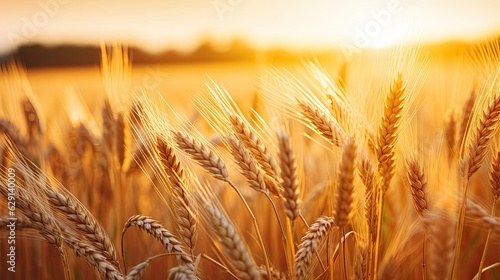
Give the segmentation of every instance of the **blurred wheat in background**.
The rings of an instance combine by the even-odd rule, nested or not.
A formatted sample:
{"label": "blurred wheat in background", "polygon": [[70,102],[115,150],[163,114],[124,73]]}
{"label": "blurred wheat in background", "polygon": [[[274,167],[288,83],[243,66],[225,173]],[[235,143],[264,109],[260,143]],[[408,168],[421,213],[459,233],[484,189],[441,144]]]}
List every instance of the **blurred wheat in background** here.
{"label": "blurred wheat in background", "polygon": [[[460,56],[439,61],[419,47],[399,47],[388,50],[366,50],[328,72],[316,61],[307,61],[293,68],[270,67],[255,77],[257,90],[252,97],[229,91],[216,80],[207,79],[197,95],[180,101],[156,87],[144,85],[133,88],[128,50],[118,45],[101,48],[102,92],[89,93],[101,110],[91,110],[84,93],[66,87],[63,101],[50,99],[51,107],[32,88],[26,71],[14,62],[5,67],[0,72],[0,164],[2,205],[8,201],[7,176],[14,170],[16,178],[16,279],[312,279],[499,279],[500,222],[495,205],[500,194],[500,141],[497,130],[500,124],[500,47],[496,40],[472,47]],[[7,262],[8,208],[0,207],[2,269]]]}

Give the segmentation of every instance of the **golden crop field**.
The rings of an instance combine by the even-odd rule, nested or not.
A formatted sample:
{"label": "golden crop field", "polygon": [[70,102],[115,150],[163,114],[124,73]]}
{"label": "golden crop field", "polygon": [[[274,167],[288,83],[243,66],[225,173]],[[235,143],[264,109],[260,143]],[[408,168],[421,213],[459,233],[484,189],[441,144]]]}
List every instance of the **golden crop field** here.
{"label": "golden crop field", "polygon": [[0,262],[4,268],[14,259],[16,276],[2,268],[0,279],[474,279],[499,279],[500,222],[496,205],[500,192],[500,45],[493,41],[471,46],[457,55],[439,56],[420,47],[397,47],[385,50],[368,50],[352,55],[349,60],[327,61],[306,60],[279,65],[256,63],[219,63],[136,66],[130,64],[127,50],[119,46],[103,48],[100,68],[28,69],[13,63],[0,71],[0,195],[3,206],[0,210]]}

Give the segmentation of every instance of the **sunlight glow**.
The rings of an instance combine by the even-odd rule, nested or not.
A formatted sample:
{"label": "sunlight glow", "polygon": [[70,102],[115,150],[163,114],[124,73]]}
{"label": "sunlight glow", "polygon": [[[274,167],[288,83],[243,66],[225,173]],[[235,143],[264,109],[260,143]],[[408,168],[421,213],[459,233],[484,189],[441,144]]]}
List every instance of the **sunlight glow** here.
{"label": "sunlight glow", "polygon": [[359,31],[376,33],[365,46],[378,48],[409,41],[438,41],[459,39],[464,40],[478,39],[497,34],[500,30],[500,18],[496,14],[500,7],[500,1],[486,0],[476,3],[472,1],[430,0],[415,1],[411,0],[335,1],[320,0],[312,2],[295,0],[291,1],[280,0],[274,1],[257,0],[253,1],[201,1],[193,0],[179,1],[169,0],[125,1],[111,0],[103,2],[96,0],[83,1],[61,0],[22,0],[18,1],[1,1],[0,6],[0,43],[0,52],[15,48],[21,44],[36,42],[55,44],[62,43],[96,44],[102,41],[107,42],[120,41],[137,45],[151,51],[158,51],[168,47],[186,51],[192,49],[205,39],[230,42],[234,38],[244,39],[256,47],[318,48],[335,46],[343,43],[355,45]]}

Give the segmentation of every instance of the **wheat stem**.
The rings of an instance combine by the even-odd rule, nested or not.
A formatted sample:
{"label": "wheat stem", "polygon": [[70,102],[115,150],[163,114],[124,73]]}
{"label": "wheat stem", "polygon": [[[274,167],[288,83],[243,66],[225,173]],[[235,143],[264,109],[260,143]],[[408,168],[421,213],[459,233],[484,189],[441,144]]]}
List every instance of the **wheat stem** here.
{"label": "wheat stem", "polygon": [[[480,280],[482,276],[482,272],[484,265],[488,248],[490,241],[490,236],[492,231],[491,227],[488,231],[484,247],[482,255],[479,266],[477,279]],[[496,208],[496,199],[497,201],[496,197],[492,205],[491,216],[494,216]]]}
{"label": "wheat stem", "polygon": [[264,243],[261,235],[260,230],[258,225],[254,214],[250,207],[246,201],[243,195],[237,187],[229,180],[227,180],[227,182],[236,192],[244,204],[247,210],[251,216],[254,228],[256,232],[262,252],[263,252],[266,265],[266,267],[268,275],[271,275],[271,269],[268,257]]}

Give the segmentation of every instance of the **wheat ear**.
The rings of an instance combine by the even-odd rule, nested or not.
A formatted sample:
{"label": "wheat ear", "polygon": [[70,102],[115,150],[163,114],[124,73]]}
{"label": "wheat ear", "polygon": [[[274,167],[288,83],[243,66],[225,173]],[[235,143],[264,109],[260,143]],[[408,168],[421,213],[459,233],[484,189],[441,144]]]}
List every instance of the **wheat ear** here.
{"label": "wheat ear", "polygon": [[356,248],[354,269],[355,275],[355,279],[365,280],[368,276],[368,248],[366,245],[362,244],[357,244]]}
{"label": "wheat ear", "polygon": [[142,278],[142,277],[149,265],[150,259],[147,260],[133,267],[127,274],[125,278],[125,280],[137,280]]}
{"label": "wheat ear", "polygon": [[403,83],[401,74],[398,72],[398,76],[391,86],[390,90],[385,102],[384,112],[378,132],[378,142],[376,151],[378,162],[378,177],[380,186],[377,186],[373,198],[372,196],[373,207],[376,207],[376,217],[377,221],[376,225],[377,229],[375,233],[375,241],[373,245],[372,254],[370,258],[374,257],[373,268],[373,275],[377,275],[378,265],[379,264],[380,234],[382,223],[382,217],[384,197],[386,192],[390,186],[391,181],[395,174],[396,170],[396,163],[395,148],[398,136],[405,100],[405,87]]}
{"label": "wheat ear", "polygon": [[65,215],[67,219],[75,223],[75,228],[82,233],[89,242],[95,247],[96,251],[102,253],[104,257],[118,269],[119,269],[119,263],[116,257],[115,249],[108,235],[91,213],[74,197],[70,194],[60,193],[54,190],[46,189],[44,190],[50,204],[56,209]]}
{"label": "wheat ear", "polygon": [[273,279],[278,280],[286,280],[288,279],[287,275],[283,272],[280,271],[273,267],[271,267],[271,277],[268,276],[266,268],[263,264],[259,268],[259,273],[261,274],[261,278],[264,280],[269,280]]}
{"label": "wheat ear", "polygon": [[279,145],[279,155],[281,171],[281,175],[284,201],[283,202],[285,213],[292,222],[299,216],[302,202],[299,197],[299,192],[297,176],[297,165],[295,155],[289,135],[283,131],[277,133]]}
{"label": "wheat ear", "polygon": [[[152,260],[162,257],[167,256],[178,255],[178,253],[166,253],[157,255],[154,256],[149,258],[143,262],[140,263],[133,267],[127,274],[125,278],[125,280],[136,280],[141,279],[149,265]],[[184,271],[189,272],[196,277],[196,275],[194,271],[188,266],[182,265],[178,266],[181,267],[185,270]],[[194,278],[197,279],[199,278]]]}
{"label": "wheat ear", "polygon": [[160,159],[172,185],[173,195],[173,202],[177,216],[177,220],[179,227],[179,233],[182,239],[191,251],[191,255],[193,255],[193,251],[195,247],[197,239],[197,226],[196,221],[189,209],[189,203],[184,188],[185,174],[177,157],[172,146],[158,136],[157,141],[157,148],[159,152]]}
{"label": "wheat ear", "polygon": [[19,130],[12,122],[6,119],[0,118],[0,132],[2,132],[16,147],[24,156],[27,156],[27,152],[25,146],[26,146]]}
{"label": "wheat ear", "polygon": [[353,138],[351,138],[346,140],[342,152],[342,158],[339,169],[337,187],[337,195],[335,217],[336,224],[341,228],[345,227],[348,223],[351,215],[354,202],[354,182],[356,162],[356,156],[357,146]]}
{"label": "wheat ear", "polygon": [[120,169],[122,168],[125,161],[125,122],[124,117],[122,113],[118,113],[116,120],[116,147],[115,147],[117,155],[118,162]]}
{"label": "wheat ear", "polygon": [[457,124],[456,119],[454,114],[451,114],[446,124],[445,136],[447,144],[449,160],[451,161],[455,155],[456,151],[457,139]]}
{"label": "wheat ear", "polygon": [[493,137],[499,125],[500,119],[500,94],[498,94],[489,104],[487,108],[482,113],[478,125],[472,133],[467,150],[467,154],[463,156],[460,165],[460,170],[463,176],[461,194],[461,205],[459,213],[459,219],[457,225],[457,242],[454,265],[454,269],[452,275],[454,277],[458,268],[458,264],[459,260],[466,210],[467,193],[470,177],[480,168],[482,163],[484,160],[490,141]]}
{"label": "wheat ear", "polygon": [[181,265],[182,266],[177,266],[170,269],[169,272],[168,276],[168,280],[197,280],[198,278],[193,270]]}
{"label": "wheat ear", "polygon": [[190,136],[182,132],[178,131],[174,132],[176,139],[177,144],[183,151],[189,155],[196,161],[215,178],[224,181],[228,181],[228,172],[226,166],[222,160],[217,155],[195,138]]}
{"label": "wheat ear", "polygon": [[[500,151],[496,151],[493,155],[490,170],[490,186],[493,196],[493,200],[491,212],[491,216],[495,215],[497,201],[500,194]],[[491,235],[492,230],[491,227],[488,231],[481,259],[478,271],[478,275],[477,280],[481,280],[482,272],[485,262]]]}
{"label": "wheat ear", "polygon": [[305,119],[316,131],[320,135],[335,146],[342,147],[343,143],[345,140],[345,134],[339,125],[335,120],[331,118],[314,106],[306,101],[298,100],[297,103],[303,119]]}
{"label": "wheat ear", "polygon": [[[52,245],[62,252],[62,242],[61,233],[58,225],[51,212],[41,211],[44,207],[39,206],[39,203],[32,193],[23,188],[18,187],[16,190],[16,207],[18,209],[27,217],[33,228],[37,229],[42,236]],[[0,181],[0,192],[7,200],[7,187]]]}
{"label": "wheat ear", "polygon": [[495,97],[484,111],[480,119],[479,124],[472,135],[472,139],[469,145],[467,155],[464,159],[465,163],[465,175],[469,178],[479,169],[486,155],[487,149],[490,141],[493,137],[495,132],[499,125],[500,117],[500,94]]}
{"label": "wheat ear", "polygon": [[42,130],[39,117],[31,101],[27,98],[26,99],[22,101],[21,106],[22,105],[24,115],[28,130],[28,139],[29,143],[34,144],[35,144],[38,137],[42,134]]}
{"label": "wheat ear", "polygon": [[207,204],[205,207],[209,219],[208,223],[213,233],[215,233],[223,247],[225,252],[228,254],[230,262],[238,272],[238,276],[242,279],[260,279],[260,274],[253,259],[241,239],[239,235],[234,228],[222,213],[215,207]]}
{"label": "wheat ear", "polygon": [[122,243],[125,232],[129,228],[134,226],[143,231],[147,233],[159,242],[165,248],[168,253],[177,253],[176,258],[184,264],[188,266],[193,270],[194,269],[193,262],[190,256],[186,254],[182,248],[181,244],[175,237],[172,233],[163,227],[160,222],[151,218],[151,217],[140,215],[136,215],[129,218],[126,222],[122,231]]}
{"label": "wheat ear", "polygon": [[[65,269],[65,279],[70,279],[69,274],[69,269],[67,257],[62,245],[63,241],[61,231],[56,221],[50,212],[42,211],[38,201],[33,197],[31,193],[22,188],[16,188],[16,206],[28,219],[32,228],[36,229],[45,240],[50,244],[56,247],[61,256]],[[7,201],[7,187],[0,181],[0,193]]]}
{"label": "wheat ear", "polygon": [[114,149],[116,146],[115,142],[117,138],[116,135],[116,124],[113,111],[109,102],[109,100],[105,99],[101,112],[102,114],[102,137],[106,151],[109,157],[114,154]]}
{"label": "wheat ear", "polygon": [[415,209],[421,218],[427,210],[428,212],[428,203],[427,194],[428,190],[427,183],[427,178],[425,174],[424,169],[416,157],[410,157],[407,161],[407,175],[411,193],[413,198]]}
{"label": "wheat ear", "polygon": [[[16,229],[24,229],[35,228],[32,224],[30,220],[22,217],[15,217],[15,225]],[[2,216],[4,217],[0,217],[0,228],[1,230],[5,230],[9,228],[6,227],[13,221],[12,218],[13,217],[6,216]]]}
{"label": "wheat ear", "polygon": [[248,182],[250,187],[259,192],[267,193],[266,186],[263,175],[261,171],[258,167],[253,158],[245,147],[242,142],[229,136],[228,140],[233,156],[240,167],[242,175],[244,175]]}
{"label": "wheat ear", "polygon": [[72,248],[76,255],[83,258],[100,273],[101,276],[108,280],[122,280],[123,278],[122,274],[117,270],[115,266],[110,263],[100,252],[96,251],[94,247],[85,242],[79,240],[73,237],[69,237],[64,239],[65,243],[71,248]]}
{"label": "wheat ear", "polygon": [[360,162],[358,169],[360,177],[365,187],[365,193],[364,197],[365,203],[365,216],[367,220],[368,227],[370,236],[371,236],[373,241],[375,240],[377,226],[376,225],[377,220],[376,215],[376,208],[373,199],[377,196],[373,194],[376,191],[375,186],[375,173],[373,165],[369,158],[365,156],[362,156]]}
{"label": "wheat ear", "polygon": [[460,123],[460,128],[458,137],[459,145],[460,147],[465,141],[465,135],[470,123],[474,105],[476,100],[476,95],[474,91],[473,91],[468,99],[464,105],[462,111],[462,115]]}
{"label": "wheat ear", "polygon": [[395,147],[399,132],[405,98],[405,87],[404,87],[401,74],[398,74],[398,77],[391,87],[385,103],[384,114],[379,128],[378,137],[377,155],[378,159],[378,172],[382,180],[382,192],[385,193],[389,187],[391,181],[395,174]]}
{"label": "wheat ear", "polygon": [[298,250],[295,256],[295,275],[298,280],[305,279],[308,274],[309,267],[312,261],[313,255],[319,246],[321,242],[328,234],[330,230],[334,224],[333,219],[328,217],[319,217],[308,229],[299,246],[298,245]]}
{"label": "wheat ear", "polygon": [[491,190],[495,201],[496,200],[500,197],[500,151],[496,151],[498,152],[494,153],[492,159],[490,169],[490,182]]}
{"label": "wheat ear", "polygon": [[275,159],[271,153],[258,136],[248,124],[239,116],[232,114],[229,118],[236,136],[240,139],[256,160],[266,174],[272,178],[277,181],[279,180],[278,171],[278,167],[277,163]]}

